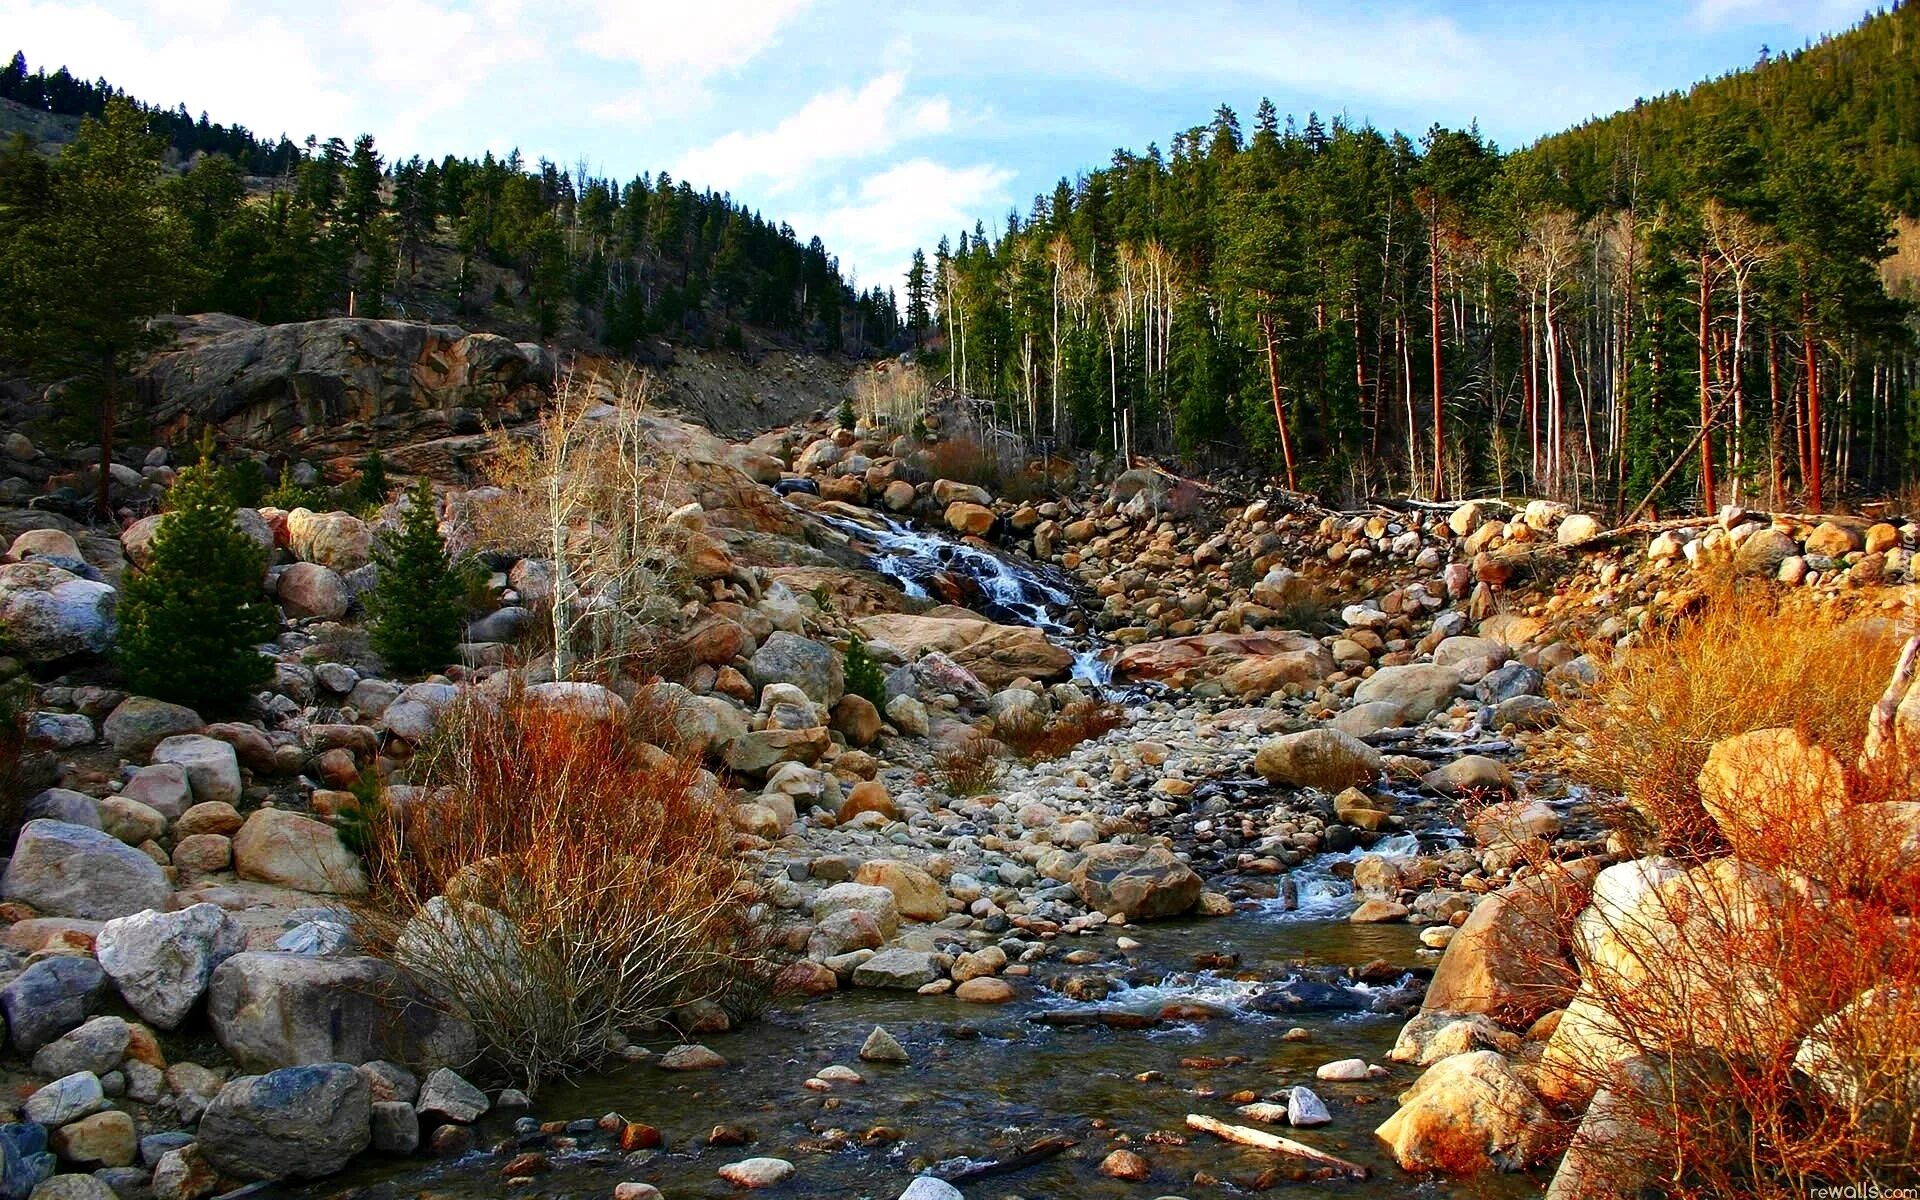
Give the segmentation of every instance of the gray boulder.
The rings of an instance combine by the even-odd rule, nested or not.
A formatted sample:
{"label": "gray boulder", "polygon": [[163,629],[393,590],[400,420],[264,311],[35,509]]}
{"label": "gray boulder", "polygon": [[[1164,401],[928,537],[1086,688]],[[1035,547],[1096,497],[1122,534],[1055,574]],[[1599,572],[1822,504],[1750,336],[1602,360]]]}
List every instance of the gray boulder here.
{"label": "gray boulder", "polygon": [[145,854],[94,828],[52,820],[32,820],[23,829],[0,886],[4,899],[23,901],[47,915],[107,920],[166,905],[171,890],[163,869]]}
{"label": "gray boulder", "polygon": [[105,653],[111,646],[115,628],[116,589],[40,561],[0,565],[0,650],[34,663],[46,663],[74,655]]}
{"label": "gray boulder", "polygon": [[856,987],[903,989],[916,989],[942,976],[944,972],[940,959],[928,952],[896,948],[881,951],[854,969],[852,980]]}
{"label": "gray boulder", "polygon": [[278,1069],[262,1075],[240,1077],[227,1084],[202,1115],[197,1142],[207,1161],[224,1173],[248,1179],[316,1178],[336,1172],[371,1143],[371,1099],[368,1081],[350,1065],[336,1062]]}
{"label": "gray boulder", "polygon": [[421,1115],[431,1120],[436,1119],[464,1124],[470,1124],[486,1113],[490,1106],[485,1094],[451,1069],[441,1068],[429,1075],[421,1086],[415,1107]]}
{"label": "gray boulder", "polygon": [[113,709],[103,723],[103,733],[116,752],[125,757],[146,755],[165,738],[197,731],[205,727],[205,721],[191,708],[144,696],[130,696]]}
{"label": "gray boulder", "polygon": [[363,1063],[384,1058],[416,1066],[464,1065],[477,1051],[472,1029],[425,1002],[396,968],[378,959],[360,956],[319,957],[267,952],[243,952],[227,959],[214,970],[207,995],[207,1013],[217,1039],[230,1056],[250,1071],[321,1062]]}
{"label": "gray boulder", "polygon": [[94,959],[77,956],[55,956],[33,964],[0,988],[0,1013],[4,1013],[15,1046],[28,1055],[82,1023],[101,1004],[107,989],[107,978]]}
{"label": "gray boulder", "polygon": [[242,778],[236,749],[227,742],[203,735],[187,734],[166,737],[156,745],[151,757],[151,762],[175,764],[183,769],[196,802],[221,801],[236,805],[242,796]]}
{"label": "gray boulder", "polygon": [[149,911],[109,921],[96,936],[96,954],[101,965],[129,1004],[145,1021],[164,1029],[176,1028],[204,994],[218,965],[245,948],[245,932],[236,920],[217,904],[200,903],[178,912]]}
{"label": "gray boulder", "polygon": [[106,1015],[93,1018],[37,1051],[31,1061],[35,1074],[56,1078],[83,1072],[103,1076],[118,1068],[126,1056],[132,1034],[126,1020],[117,1016]]}
{"label": "gray boulder", "polygon": [[100,1078],[91,1071],[79,1071],[52,1081],[30,1094],[23,1110],[28,1119],[44,1126],[57,1127],[85,1117],[108,1107]]}
{"label": "gray boulder", "polygon": [[1417,724],[1424,721],[1435,712],[1449,705],[1462,680],[1461,672],[1451,667],[1431,664],[1407,664],[1381,668],[1359,684],[1353,695],[1353,703],[1390,702],[1396,706],[1401,724]]}
{"label": "gray boulder", "polygon": [[773,683],[790,683],[800,688],[813,700],[830,708],[844,692],[844,671],[842,657],[829,646],[792,633],[777,631],[756,651],[749,662],[747,675],[757,688]]}
{"label": "gray boulder", "polygon": [[82,826],[93,829],[102,829],[102,821],[98,802],[92,797],[71,789],[55,787],[44,790],[27,801],[22,814],[27,820],[47,820]]}

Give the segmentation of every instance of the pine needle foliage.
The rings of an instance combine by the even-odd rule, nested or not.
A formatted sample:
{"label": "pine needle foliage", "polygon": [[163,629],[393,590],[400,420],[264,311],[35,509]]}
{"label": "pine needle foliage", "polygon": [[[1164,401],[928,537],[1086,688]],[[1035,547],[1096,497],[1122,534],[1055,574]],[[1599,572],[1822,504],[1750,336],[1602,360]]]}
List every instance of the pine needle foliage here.
{"label": "pine needle foliage", "polygon": [[885,712],[887,703],[885,675],[879,664],[866,649],[860,636],[856,633],[851,636],[844,658],[845,691],[859,695],[871,702],[880,712]]}
{"label": "pine needle foliage", "polygon": [[272,663],[257,648],[275,637],[280,625],[274,607],[261,596],[266,551],[240,528],[220,472],[203,463],[183,470],[168,496],[171,508],[154,537],[150,564],[126,581],[120,606],[119,660],[129,687],[136,692],[204,710],[231,709],[271,677]]}
{"label": "pine needle foliage", "polygon": [[366,602],[372,620],[371,645],[390,668],[403,675],[417,675],[445,667],[453,659],[463,625],[465,586],[438,527],[437,508],[429,481],[421,479],[409,494],[398,531],[374,552],[379,571],[378,583]]}

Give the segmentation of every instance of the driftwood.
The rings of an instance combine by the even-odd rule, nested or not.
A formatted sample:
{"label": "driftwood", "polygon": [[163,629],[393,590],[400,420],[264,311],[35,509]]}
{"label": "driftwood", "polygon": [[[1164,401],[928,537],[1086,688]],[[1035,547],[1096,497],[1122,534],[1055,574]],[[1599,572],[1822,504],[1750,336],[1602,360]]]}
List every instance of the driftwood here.
{"label": "driftwood", "polygon": [[1920,635],[1906,641],[1885,691],[1870,713],[1864,745],[1859,762],[1860,774],[1871,777],[1887,776],[1913,762],[1920,751],[1920,729],[1915,728],[1914,716],[1909,713],[1903,721],[1901,710],[1920,670]]}
{"label": "driftwood", "polygon": [[978,1162],[954,1171],[944,1172],[937,1169],[932,1173],[949,1183],[956,1184],[985,1177],[1022,1170],[1054,1157],[1077,1144],[1073,1139],[1054,1135],[1040,1139],[1014,1154],[1002,1159]]}
{"label": "driftwood", "polygon": [[1333,1169],[1352,1179],[1363,1180],[1369,1177],[1370,1171],[1362,1165],[1331,1155],[1290,1139],[1250,1127],[1233,1125],[1203,1115],[1189,1114],[1186,1118],[1187,1125],[1196,1130],[1211,1133],[1227,1141],[1295,1158],[1322,1167]]}

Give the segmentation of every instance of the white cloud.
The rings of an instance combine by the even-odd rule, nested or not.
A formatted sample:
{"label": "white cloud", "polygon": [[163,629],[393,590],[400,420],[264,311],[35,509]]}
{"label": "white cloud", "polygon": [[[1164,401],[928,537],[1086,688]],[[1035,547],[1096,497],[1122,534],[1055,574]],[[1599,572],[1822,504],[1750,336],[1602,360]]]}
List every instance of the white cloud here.
{"label": "white cloud", "polygon": [[813,178],[820,168],[832,163],[863,159],[886,152],[905,140],[946,131],[952,126],[952,108],[944,96],[905,104],[906,72],[898,70],[879,75],[856,91],[844,88],[818,94],[771,129],[755,132],[733,131],[707,146],[686,154],[675,170],[682,177],[709,181],[715,186],[737,188],[752,182],[768,182],[775,193],[793,188]]}
{"label": "white cloud", "polygon": [[588,0],[595,26],[577,38],[579,47],[601,58],[631,61],[653,76],[669,75],[699,80],[742,65],[766,49],[786,23],[807,7],[813,0],[707,0],[691,5],[653,0]]}
{"label": "white cloud", "polygon": [[914,248],[930,248],[943,233],[970,227],[978,216],[1007,204],[1014,172],[992,164],[953,166],[917,157],[863,178],[851,193],[837,198],[820,214],[795,216],[791,223],[805,236],[816,234],[842,258],[843,269],[857,268],[863,286],[900,287]]}

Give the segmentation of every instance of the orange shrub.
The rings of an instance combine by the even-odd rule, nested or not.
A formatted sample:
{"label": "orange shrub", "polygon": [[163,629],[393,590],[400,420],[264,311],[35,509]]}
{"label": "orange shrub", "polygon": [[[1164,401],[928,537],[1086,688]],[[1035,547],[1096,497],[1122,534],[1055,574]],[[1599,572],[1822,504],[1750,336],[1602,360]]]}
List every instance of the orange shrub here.
{"label": "orange shrub", "polygon": [[647,722],[632,714],[594,714],[579,707],[465,698],[413,762],[411,799],[381,803],[367,821],[370,893],[363,913],[376,949],[412,972],[430,992],[473,1026],[495,1061],[528,1084],[597,1064],[617,1035],[649,1031],[691,1000],[725,998],[761,974],[754,927],[746,909],[754,894],[745,866],[733,856],[723,797],[691,758],[674,756],[646,740]]}

